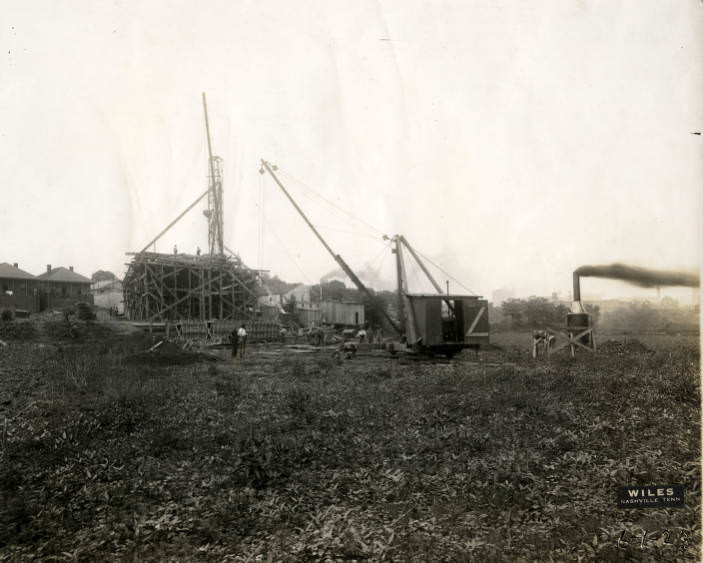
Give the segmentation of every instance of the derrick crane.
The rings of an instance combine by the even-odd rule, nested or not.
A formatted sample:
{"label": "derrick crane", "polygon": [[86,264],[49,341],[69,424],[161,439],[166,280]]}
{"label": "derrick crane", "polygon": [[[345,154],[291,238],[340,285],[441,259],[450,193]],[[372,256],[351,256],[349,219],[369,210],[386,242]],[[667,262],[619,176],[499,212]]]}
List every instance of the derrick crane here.
{"label": "derrick crane", "polygon": [[[383,309],[384,316],[406,346],[414,351],[431,355],[437,353],[451,356],[464,348],[478,349],[481,345],[489,343],[488,302],[475,295],[444,294],[440,286],[431,274],[415,250],[401,234],[391,238],[384,235],[384,240],[391,240],[394,245],[393,251],[396,256],[398,309],[398,322]],[[283,185],[275,173],[277,167],[262,159],[260,173],[268,172],[278,186],[318,239],[340,267],[360,291],[369,296],[374,296],[338,253],[336,254],[310,221]],[[403,248],[407,249],[437,291],[437,294],[415,294],[409,292],[403,254]]]}

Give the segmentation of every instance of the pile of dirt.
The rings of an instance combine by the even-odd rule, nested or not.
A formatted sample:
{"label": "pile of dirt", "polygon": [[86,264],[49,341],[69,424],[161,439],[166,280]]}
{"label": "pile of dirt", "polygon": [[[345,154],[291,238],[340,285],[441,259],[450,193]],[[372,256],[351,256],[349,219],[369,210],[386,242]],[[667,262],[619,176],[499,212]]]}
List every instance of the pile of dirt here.
{"label": "pile of dirt", "polygon": [[610,339],[602,343],[598,343],[597,348],[598,352],[615,355],[633,355],[645,353],[650,354],[654,352],[636,339],[630,339],[622,341]]}
{"label": "pile of dirt", "polygon": [[36,330],[34,325],[29,322],[8,321],[0,323],[0,340],[32,340],[36,335]]}

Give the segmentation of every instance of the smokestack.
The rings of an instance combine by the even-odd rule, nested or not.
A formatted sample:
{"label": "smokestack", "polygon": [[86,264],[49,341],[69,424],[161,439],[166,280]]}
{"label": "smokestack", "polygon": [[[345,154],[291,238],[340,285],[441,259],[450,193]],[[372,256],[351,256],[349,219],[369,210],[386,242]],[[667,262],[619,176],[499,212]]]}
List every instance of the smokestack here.
{"label": "smokestack", "polygon": [[14,263],[13,265],[15,269],[18,269],[18,263]]}
{"label": "smokestack", "polygon": [[573,293],[571,309],[571,313],[584,313],[583,306],[581,302],[580,285],[580,275],[574,270],[573,277]]}
{"label": "smokestack", "polygon": [[73,272],[74,270],[73,266],[69,266],[69,271]]}
{"label": "smokestack", "polygon": [[580,275],[574,271],[573,276],[573,301],[577,302],[581,302],[580,289]]}
{"label": "smokestack", "polygon": [[50,273],[52,269],[52,268],[51,264],[47,264],[47,273]]}

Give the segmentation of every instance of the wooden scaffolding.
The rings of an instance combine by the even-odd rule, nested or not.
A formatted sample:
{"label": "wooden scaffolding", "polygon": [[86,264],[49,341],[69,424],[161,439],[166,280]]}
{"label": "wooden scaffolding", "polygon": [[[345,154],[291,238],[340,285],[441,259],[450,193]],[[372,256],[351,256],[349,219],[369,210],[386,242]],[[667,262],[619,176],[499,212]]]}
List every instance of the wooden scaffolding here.
{"label": "wooden scaffolding", "polygon": [[142,252],[134,254],[123,281],[125,315],[132,321],[142,321],[155,322],[183,320],[237,320],[251,318],[257,306],[258,279],[256,273],[244,266],[238,258],[221,254],[200,256],[180,254],[163,254],[152,252]]}
{"label": "wooden scaffolding", "polygon": [[[171,222],[138,253],[127,253],[133,257],[123,281],[124,308],[125,314],[131,321],[153,322],[197,320],[202,321],[240,321],[253,318],[257,308],[259,281],[257,272],[246,267],[237,256],[225,247],[223,240],[223,217],[222,158],[213,155],[205,92],[202,96],[209,158],[209,187],[203,193]],[[209,254],[199,255],[177,254],[174,246],[174,254],[165,254],[148,251],[170,228],[207,196],[208,208],[203,212],[208,221]],[[226,249],[231,255],[223,254]]]}

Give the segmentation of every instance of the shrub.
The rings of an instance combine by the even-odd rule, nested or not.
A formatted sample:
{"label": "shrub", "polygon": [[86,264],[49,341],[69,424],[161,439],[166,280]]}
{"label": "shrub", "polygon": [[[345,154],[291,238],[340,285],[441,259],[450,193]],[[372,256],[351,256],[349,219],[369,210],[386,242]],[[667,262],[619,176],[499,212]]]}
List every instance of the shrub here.
{"label": "shrub", "polygon": [[90,304],[85,302],[80,302],[76,304],[77,313],[78,319],[88,321],[96,319],[96,314],[94,313]]}
{"label": "shrub", "polygon": [[0,314],[0,319],[4,322],[8,322],[13,320],[13,312],[9,309],[3,309],[1,313]]}

